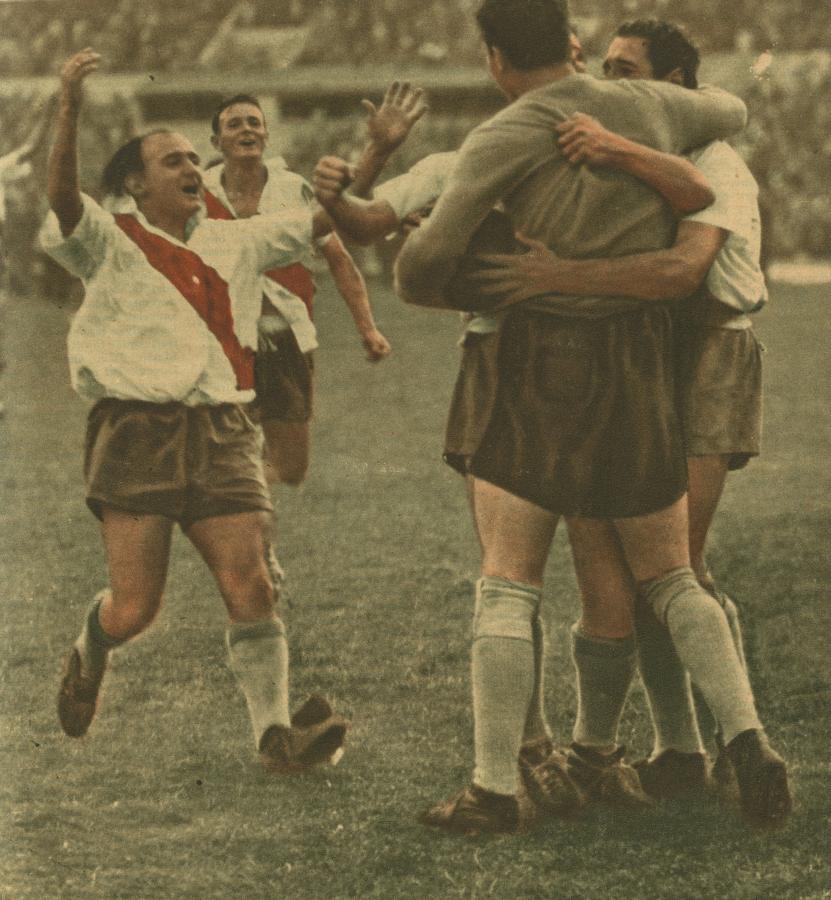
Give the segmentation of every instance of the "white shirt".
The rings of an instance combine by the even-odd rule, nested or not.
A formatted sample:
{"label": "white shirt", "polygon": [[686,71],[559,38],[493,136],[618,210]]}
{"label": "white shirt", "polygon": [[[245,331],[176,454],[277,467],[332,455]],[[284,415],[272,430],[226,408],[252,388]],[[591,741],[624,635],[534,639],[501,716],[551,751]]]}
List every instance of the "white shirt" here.
{"label": "white shirt", "polygon": [[411,213],[416,212],[434,203],[445,188],[458,156],[456,151],[431,154],[419,161],[408,172],[384,182],[374,190],[373,195],[376,200],[384,200],[390,204],[400,222]]}
{"label": "white shirt", "polygon": [[[419,211],[435,203],[447,184],[458,156],[458,151],[448,151],[431,154],[414,164],[410,170],[381,184],[373,192],[373,199],[387,201],[400,222],[408,215]],[[498,330],[501,317],[476,313],[464,313],[461,317],[465,325],[461,341],[469,333],[491,333]]]}
{"label": "white shirt", "polygon": [[[314,195],[311,187],[302,176],[287,169],[285,161],[281,156],[265,161],[268,176],[259,203],[259,212],[266,215],[291,213],[297,211],[309,212],[313,203]],[[263,276],[261,284],[261,293],[265,295],[277,315],[267,317],[268,321],[263,321],[260,326],[273,331],[291,328],[301,351],[307,353],[318,347],[316,330],[305,303],[288,289],[269,278]],[[209,168],[204,174],[204,185],[236,218],[236,213],[225,191],[222,180],[225,164]],[[298,261],[310,270],[313,266],[314,248],[311,240]],[[316,241],[316,246],[322,246],[332,237],[330,233]]]}
{"label": "white shirt", "polygon": [[[232,359],[252,354],[257,345],[257,322],[261,308],[260,272],[297,261],[311,241],[311,214],[297,210],[241,221],[194,219],[186,245],[151,225],[136,208],[124,218],[143,236],[169,256],[155,268],[143,248],[120,227],[113,215],[100,207],[93,199],[82,194],[83,217],[70,235],[63,238],[56,215],[50,211],[39,236],[44,250],[71,273],[85,281],[85,298],[71,325],[68,340],[70,371],[73,388],[91,402],[106,397],[163,403],[175,401],[191,405],[250,402],[254,397],[253,384],[246,388]],[[208,297],[216,312],[213,330],[167,275],[191,281],[196,296]],[[202,265],[210,267],[209,277],[215,288],[209,293],[206,279],[190,272]]]}
{"label": "white shirt", "polygon": [[[738,153],[728,144],[722,141],[715,141],[688,155],[691,160],[707,178],[715,194],[715,202],[706,209],[686,217],[685,221],[698,222],[724,229],[729,234],[707,275],[705,283],[710,293],[720,301],[740,313],[746,313],[757,310],[767,301],[768,293],[760,264],[761,232],[757,183]],[[745,328],[751,324],[746,316],[737,316],[735,321],[724,327]]]}

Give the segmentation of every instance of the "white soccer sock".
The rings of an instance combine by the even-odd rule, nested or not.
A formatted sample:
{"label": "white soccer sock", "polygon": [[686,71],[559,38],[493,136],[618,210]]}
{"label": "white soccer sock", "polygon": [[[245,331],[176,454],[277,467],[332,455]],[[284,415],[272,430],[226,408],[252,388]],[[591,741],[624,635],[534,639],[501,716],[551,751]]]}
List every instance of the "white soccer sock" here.
{"label": "white soccer sock", "polygon": [[82,672],[90,676],[97,677],[106,667],[109,652],[125,642],[121,639],[114,638],[105,632],[100,624],[99,613],[101,602],[109,593],[109,589],[104,589],[96,596],[89,609],[81,631],[74,645],[79,654]]}
{"label": "white soccer sock", "polygon": [[726,743],[745,730],[761,728],[748,678],[738,656],[724,612],[718,602],[700,586],[691,568],[683,567],[671,571],[656,579],[641,586],[642,597],[652,605],[659,620],[667,626],[679,657],[719,722]]}
{"label": "white soccer sock", "polygon": [[617,744],[618,729],[621,716],[635,670],[635,642],[633,637],[618,639],[593,637],[585,634],[578,623],[572,627],[572,656],[576,674],[578,701],[578,709],[572,739],[581,745],[596,748],[601,748]]}
{"label": "white soccer sock", "polygon": [[487,575],[477,584],[477,599],[473,633],[472,664],[475,758],[474,783],[486,790],[502,794],[515,794],[518,789],[518,757],[535,681],[533,621],[538,612],[541,594],[540,589]]}
{"label": "white soccer sock", "polygon": [[288,678],[289,654],[284,623],[278,617],[254,622],[234,623],[228,629],[226,635],[230,666],[246,699],[256,743],[258,747],[263,734],[267,728],[273,725],[290,726]]}
{"label": "white soccer sock", "polygon": [[532,696],[530,701],[523,734],[523,743],[546,738],[551,739],[552,733],[545,714],[544,697],[545,641],[544,624],[541,616],[538,612],[533,620],[532,625],[534,652],[534,664],[535,676]]}
{"label": "white soccer sock", "polygon": [[637,602],[635,621],[639,672],[647,694],[654,733],[653,758],[669,748],[684,753],[703,753],[704,749],[696,717],[689,675],[678,655],[668,629],[657,620],[653,607],[646,602]]}

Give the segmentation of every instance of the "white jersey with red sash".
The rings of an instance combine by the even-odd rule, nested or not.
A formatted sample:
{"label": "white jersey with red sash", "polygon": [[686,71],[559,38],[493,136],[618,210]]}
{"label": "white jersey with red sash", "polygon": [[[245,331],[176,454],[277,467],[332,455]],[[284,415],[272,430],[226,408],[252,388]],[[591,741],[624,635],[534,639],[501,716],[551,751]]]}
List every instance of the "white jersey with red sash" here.
{"label": "white jersey with red sash", "polygon": [[[312,317],[315,286],[311,271],[313,264],[314,246],[311,240],[305,254],[297,264],[268,271],[263,279],[262,292],[276,315],[269,316],[269,329],[291,328],[302,352],[309,352],[318,346]],[[259,213],[269,215],[283,214],[296,210],[310,211],[313,203],[313,191],[303,177],[288,170],[283,159],[277,156],[264,162],[268,175],[259,203]],[[223,186],[224,163],[207,169],[204,175],[206,212],[209,218],[235,217],[235,212]],[[317,242],[321,245],[331,238],[327,235]]]}
{"label": "white jersey with red sash", "polygon": [[85,283],[85,298],[73,321],[68,338],[69,361],[73,386],[80,395],[93,401],[106,397],[193,405],[249,402],[254,398],[252,366],[261,304],[260,277],[265,270],[294,263],[303,255],[311,239],[311,215],[298,209],[278,215],[231,221],[194,219],[185,244],[149,224],[133,205],[133,212],[113,215],[83,195],[83,216],[71,235],[63,237],[56,217],[50,212],[41,232],[41,244],[48,254]]}

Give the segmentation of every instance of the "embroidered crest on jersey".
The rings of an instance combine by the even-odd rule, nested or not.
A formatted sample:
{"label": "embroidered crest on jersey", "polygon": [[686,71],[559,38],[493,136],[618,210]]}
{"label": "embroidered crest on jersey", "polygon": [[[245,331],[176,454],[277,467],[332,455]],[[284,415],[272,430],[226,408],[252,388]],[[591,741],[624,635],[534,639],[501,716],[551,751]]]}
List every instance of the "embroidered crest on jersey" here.
{"label": "embroidered crest on jersey", "polygon": [[150,265],[166,278],[190,304],[219,342],[235,374],[238,390],[250,390],[254,388],[254,349],[242,346],[235,332],[228,285],[214,269],[206,264],[197,254],[185,247],[181,247],[147,230],[132,215],[118,214],[113,216],[118,226],[142,251]]}

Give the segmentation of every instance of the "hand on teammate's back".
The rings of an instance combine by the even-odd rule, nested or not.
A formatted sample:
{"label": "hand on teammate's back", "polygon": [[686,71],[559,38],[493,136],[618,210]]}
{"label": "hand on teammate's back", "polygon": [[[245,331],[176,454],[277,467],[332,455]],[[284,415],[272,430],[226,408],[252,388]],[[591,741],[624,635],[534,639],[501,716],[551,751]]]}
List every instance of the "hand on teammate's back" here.
{"label": "hand on teammate's back", "polygon": [[483,294],[500,297],[494,309],[502,309],[535,296],[556,292],[558,288],[557,276],[560,259],[542,243],[517,233],[517,240],[528,248],[528,252],[520,254],[483,254],[477,257],[478,261],[487,266],[473,276]]}
{"label": "hand on teammate's back", "polygon": [[585,163],[595,166],[608,165],[612,163],[614,155],[621,143],[621,137],[603,127],[599,121],[593,117],[582,113],[576,113],[557,126],[556,130],[559,134],[558,145],[569,162],[575,165]]}

